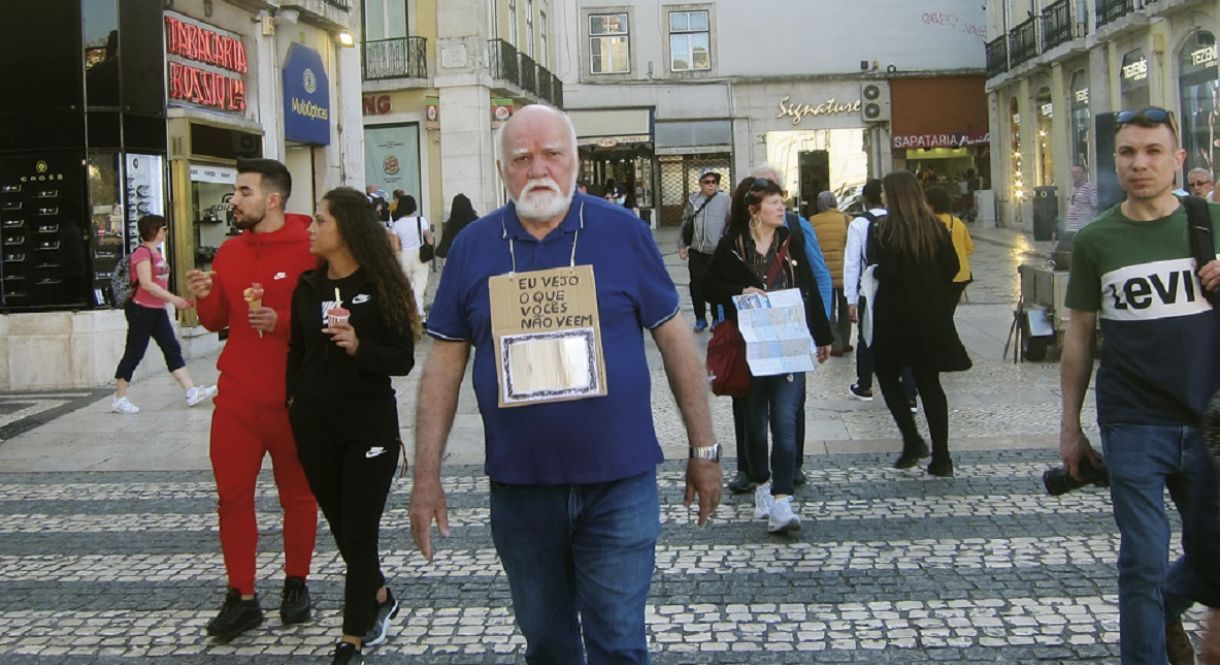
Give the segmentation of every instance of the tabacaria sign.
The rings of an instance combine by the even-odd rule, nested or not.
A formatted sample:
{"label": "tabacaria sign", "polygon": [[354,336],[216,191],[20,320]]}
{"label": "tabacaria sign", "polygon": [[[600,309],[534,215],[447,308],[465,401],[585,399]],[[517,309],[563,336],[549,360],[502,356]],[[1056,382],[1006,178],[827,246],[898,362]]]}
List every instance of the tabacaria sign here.
{"label": "tabacaria sign", "polygon": [[246,85],[245,76],[248,70],[247,52],[240,35],[198,21],[190,17],[167,11],[164,16],[165,28],[165,46],[168,71],[167,83],[169,101],[231,112],[244,112],[246,108]]}

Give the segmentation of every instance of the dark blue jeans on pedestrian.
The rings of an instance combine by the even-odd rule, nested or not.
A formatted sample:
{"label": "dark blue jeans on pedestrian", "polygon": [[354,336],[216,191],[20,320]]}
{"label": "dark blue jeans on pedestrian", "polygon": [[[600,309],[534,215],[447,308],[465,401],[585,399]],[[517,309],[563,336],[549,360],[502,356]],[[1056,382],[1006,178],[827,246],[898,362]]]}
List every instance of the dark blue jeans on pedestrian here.
{"label": "dark blue jeans on pedestrian", "polygon": [[[752,378],[746,398],[746,447],[749,458],[748,467],[752,482],[761,484],[770,480],[772,494],[793,494],[796,463],[796,415],[805,390],[805,373],[796,373]],[[769,465],[768,460],[768,429],[771,436]]]}
{"label": "dark blue jeans on pedestrian", "polygon": [[[1165,627],[1197,601],[1215,608],[1220,602],[1220,510],[1218,506],[1216,471],[1212,464],[1200,429],[1186,426],[1113,424],[1101,426],[1101,437],[1110,478],[1114,516],[1122,537],[1118,561],[1119,576],[1120,650],[1123,665],[1166,664]],[[1170,527],[1163,496],[1167,488],[1182,517],[1184,555],[1169,565]]]}
{"label": "dark blue jeans on pedestrian", "polygon": [[649,664],[645,626],[645,606],[655,563],[655,545],[660,533],[659,501],[655,469],[642,474],[611,482],[571,485],[527,486],[491,482],[490,513],[493,540],[507,576],[513,600],[515,619],[527,642],[526,660],[530,665]]}
{"label": "dark blue jeans on pedestrian", "polygon": [[115,378],[130,382],[136,368],[144,356],[150,338],[155,339],[163,354],[168,371],[173,372],[186,366],[166,308],[148,308],[129,301],[125,308],[125,314],[128,325],[125,350],[115,373]]}

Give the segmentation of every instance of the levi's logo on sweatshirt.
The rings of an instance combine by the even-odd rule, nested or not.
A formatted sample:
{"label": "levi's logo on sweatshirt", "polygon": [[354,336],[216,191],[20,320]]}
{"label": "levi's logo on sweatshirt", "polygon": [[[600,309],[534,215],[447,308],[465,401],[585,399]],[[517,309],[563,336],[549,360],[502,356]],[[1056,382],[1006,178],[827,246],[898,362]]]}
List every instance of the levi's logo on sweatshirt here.
{"label": "levi's logo on sweatshirt", "polygon": [[1101,316],[1113,320],[1151,320],[1193,315],[1210,310],[1211,306],[1204,295],[1194,268],[1194,260],[1189,257],[1127,266],[1102,274],[1101,281],[1103,297]]}

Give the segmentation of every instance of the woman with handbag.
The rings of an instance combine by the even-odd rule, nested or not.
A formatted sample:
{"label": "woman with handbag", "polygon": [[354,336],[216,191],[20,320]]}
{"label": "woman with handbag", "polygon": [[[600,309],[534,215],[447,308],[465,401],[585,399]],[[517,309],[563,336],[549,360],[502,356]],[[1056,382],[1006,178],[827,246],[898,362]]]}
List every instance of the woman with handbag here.
{"label": "woman with handbag", "polygon": [[917,429],[899,377],[904,368],[911,368],[924,408],[932,441],[932,460],[926,471],[933,476],[952,477],[954,467],[948,451],[948,422],[947,401],[939,380],[940,372],[969,370],[971,363],[953,325],[953,280],[960,267],[948,230],[938,220],[924,198],[915,176],[908,171],[896,171],[883,178],[883,190],[888,214],[878,220],[866,241],[866,252],[878,283],[871,314],[873,321],[873,338],[870,347],[874,355],[875,370],[885,402],[903,437],[903,450],[894,467],[909,468],[928,455],[928,448]]}
{"label": "woman with handbag", "polygon": [[416,214],[418,207],[414,197],[408,194],[399,198],[397,205],[398,217],[393,224],[392,229],[399,239],[401,247],[400,262],[412,288],[418,310],[424,311],[424,299],[430,271],[430,263],[433,257],[434,240],[428,221],[421,215]]}
{"label": "woman with handbag", "polygon": [[[785,209],[780,185],[765,178],[748,177],[739,184],[732,199],[727,231],[717,246],[704,277],[704,286],[713,306],[723,307],[728,325],[735,326],[738,318],[732,298],[739,295],[794,288],[799,289],[803,299],[807,326],[818,348],[818,363],[826,361],[833,336],[819,291],[810,271],[803,243],[789,242],[790,234],[784,223]],[[745,412],[744,446],[750,478],[757,486],[755,493],[755,518],[768,518],[768,530],[773,533],[783,533],[800,529],[800,519],[792,508],[796,462],[796,412],[805,388],[805,373],[752,377],[747,394],[734,398],[735,406]],[[768,460],[768,429],[771,435],[771,452]]]}

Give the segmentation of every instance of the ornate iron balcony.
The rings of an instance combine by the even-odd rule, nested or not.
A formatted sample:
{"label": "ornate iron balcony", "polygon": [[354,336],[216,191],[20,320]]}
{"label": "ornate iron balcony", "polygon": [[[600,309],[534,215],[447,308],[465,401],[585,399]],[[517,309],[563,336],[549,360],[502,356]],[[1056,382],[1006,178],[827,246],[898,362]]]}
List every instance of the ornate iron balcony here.
{"label": "ornate iron balcony", "polygon": [[522,52],[519,54],[520,64],[519,66],[521,87],[526,91],[535,95],[539,94],[537,82],[537,64],[531,57]]}
{"label": "ornate iron balcony", "polygon": [[1069,0],[1057,0],[1041,12],[1042,48],[1043,52],[1050,50],[1054,47],[1069,41],[1073,38],[1073,23],[1071,15],[1071,6]]}
{"label": "ornate iron balcony", "polygon": [[411,36],[364,42],[363,53],[364,80],[372,80],[394,78],[427,78],[426,45],[426,38],[418,36]]}
{"label": "ornate iron balcony", "polygon": [[1038,53],[1037,28],[1038,18],[1032,17],[1013,28],[1009,33],[1010,65],[1015,66],[1033,59]]}
{"label": "ornate iron balcony", "polygon": [[1134,0],[1095,0],[1096,22],[1099,27],[1112,22],[1133,11],[1134,9]]}
{"label": "ornate iron balcony", "polygon": [[985,44],[986,55],[986,72],[989,79],[996,76],[1008,70],[1008,35],[1001,35],[997,38]]}
{"label": "ornate iron balcony", "polygon": [[517,51],[513,45],[501,39],[489,39],[490,72],[493,79],[507,81],[520,86],[520,78]]}

